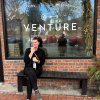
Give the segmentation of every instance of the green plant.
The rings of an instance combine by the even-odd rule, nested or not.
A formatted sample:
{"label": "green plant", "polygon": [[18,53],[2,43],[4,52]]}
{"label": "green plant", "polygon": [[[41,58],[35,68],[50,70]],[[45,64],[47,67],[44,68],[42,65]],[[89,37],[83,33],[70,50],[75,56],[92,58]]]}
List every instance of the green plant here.
{"label": "green plant", "polygon": [[92,30],[91,24],[92,26],[91,20],[92,16],[92,12],[90,0],[85,0],[83,3],[83,10],[84,8],[83,17],[83,21],[84,21],[82,29],[82,36],[85,43],[85,46],[84,47],[86,52],[88,56],[91,56],[92,54],[91,50],[92,52],[92,46],[93,42],[92,44],[93,39]]}
{"label": "green plant", "polygon": [[94,83],[92,82],[100,81],[100,68],[96,66],[92,66],[94,67],[90,67],[88,70],[89,83]]}

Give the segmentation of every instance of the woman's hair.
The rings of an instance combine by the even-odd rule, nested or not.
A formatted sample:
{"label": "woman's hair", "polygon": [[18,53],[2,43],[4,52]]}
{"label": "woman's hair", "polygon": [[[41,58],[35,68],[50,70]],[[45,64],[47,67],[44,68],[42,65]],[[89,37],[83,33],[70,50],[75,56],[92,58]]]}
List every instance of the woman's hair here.
{"label": "woman's hair", "polygon": [[39,47],[43,47],[43,42],[41,37],[38,37],[39,43],[40,41]]}
{"label": "woman's hair", "polygon": [[38,37],[35,37],[31,40],[36,40],[40,43],[39,46],[39,47],[43,47],[43,43],[42,38],[37,36]]}

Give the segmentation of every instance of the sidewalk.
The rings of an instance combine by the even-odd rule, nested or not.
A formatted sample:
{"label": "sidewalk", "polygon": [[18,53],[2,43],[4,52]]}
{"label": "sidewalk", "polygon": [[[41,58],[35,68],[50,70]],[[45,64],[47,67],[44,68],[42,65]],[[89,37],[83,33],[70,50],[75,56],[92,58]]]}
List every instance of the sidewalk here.
{"label": "sidewalk", "polygon": [[[86,96],[42,95],[43,100],[97,100],[95,97],[85,97]],[[26,100],[26,95],[25,94],[8,94],[8,93],[0,93],[0,100]],[[34,95],[32,96],[32,100],[36,100],[35,96]],[[100,100],[98,99],[98,100]]]}
{"label": "sidewalk", "polygon": [[[86,96],[81,96],[81,93],[79,89],[74,89],[68,88],[70,89],[66,88],[60,89],[54,87],[50,88],[46,87],[39,87],[40,93],[42,94],[43,100],[97,100],[96,97],[90,96],[84,95]],[[17,86],[13,84],[0,84],[0,100],[26,100],[26,87],[24,87],[24,91],[22,92],[18,92],[17,90]],[[34,92],[33,90],[32,96],[32,100],[36,100],[34,93]]]}

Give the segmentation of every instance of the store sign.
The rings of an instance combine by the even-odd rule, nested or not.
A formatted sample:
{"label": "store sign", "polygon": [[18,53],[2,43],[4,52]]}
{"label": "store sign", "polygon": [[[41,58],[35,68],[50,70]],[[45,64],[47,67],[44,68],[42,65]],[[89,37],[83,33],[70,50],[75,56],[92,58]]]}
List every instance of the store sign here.
{"label": "store sign", "polygon": [[[51,24],[46,24],[48,25],[43,24],[43,26],[39,24],[39,29],[45,31],[46,31],[46,26],[50,27],[48,29],[49,32],[50,30],[51,32],[52,28],[56,30],[56,31],[60,31],[61,29],[69,31],[69,27],[71,27],[71,30],[78,30],[75,28],[77,28],[76,24],[77,26],[77,23],[71,23],[71,25],[67,24],[69,23],[64,23],[62,27],[61,23],[58,24],[53,24],[55,25]],[[30,31],[28,30],[34,31],[38,31],[36,25],[37,27],[37,24],[33,24],[29,25],[30,24],[27,25],[23,24],[24,27],[26,31]]]}

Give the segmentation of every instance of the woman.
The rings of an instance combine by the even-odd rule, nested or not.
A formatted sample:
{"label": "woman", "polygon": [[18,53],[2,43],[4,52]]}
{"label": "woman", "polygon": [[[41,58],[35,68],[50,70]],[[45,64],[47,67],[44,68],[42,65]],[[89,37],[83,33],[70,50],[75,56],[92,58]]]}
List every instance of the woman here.
{"label": "woman", "polygon": [[26,49],[24,58],[25,66],[24,71],[25,75],[29,76],[28,77],[27,90],[27,100],[30,100],[31,99],[32,91],[33,88],[37,97],[37,100],[42,100],[42,98],[39,92],[37,85],[37,78],[41,75],[42,71],[42,65],[44,64],[45,60],[45,52],[40,48],[39,47],[40,41],[39,43],[39,38],[38,37],[34,37],[32,41],[32,47],[27,49]]}

